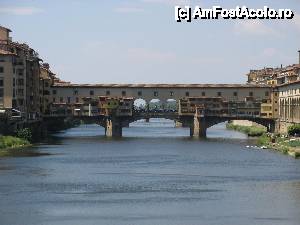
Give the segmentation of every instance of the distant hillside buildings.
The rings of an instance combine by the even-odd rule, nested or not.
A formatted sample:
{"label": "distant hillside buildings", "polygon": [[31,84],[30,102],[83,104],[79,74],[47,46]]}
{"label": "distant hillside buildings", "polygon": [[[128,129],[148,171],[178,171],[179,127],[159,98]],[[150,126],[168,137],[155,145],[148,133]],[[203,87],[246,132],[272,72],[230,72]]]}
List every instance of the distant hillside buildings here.
{"label": "distant hillside buildings", "polygon": [[257,70],[250,70],[250,71],[247,75],[248,79],[247,83],[258,84],[263,84],[276,85],[280,85],[293,82],[300,80],[300,51],[298,51],[299,53],[299,63],[297,64],[290,65],[285,67],[275,68],[265,68]]}

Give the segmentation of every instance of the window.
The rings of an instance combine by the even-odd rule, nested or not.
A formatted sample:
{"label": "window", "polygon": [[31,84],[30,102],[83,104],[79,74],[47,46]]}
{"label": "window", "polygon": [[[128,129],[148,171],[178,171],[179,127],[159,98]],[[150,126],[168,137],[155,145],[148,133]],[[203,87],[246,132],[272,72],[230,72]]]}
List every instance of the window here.
{"label": "window", "polygon": [[142,96],[142,91],[138,91],[138,96]]}
{"label": "window", "polygon": [[207,94],[204,92],[202,92],[201,95],[204,96]]}
{"label": "window", "polygon": [[80,102],[79,101],[79,98],[77,96],[76,98],[76,103]]}
{"label": "window", "polygon": [[170,91],[170,95],[171,97],[174,96],[174,92],[172,91]]}
{"label": "window", "polygon": [[3,98],[4,94],[3,88],[0,88],[0,98]]}
{"label": "window", "polygon": [[60,97],[60,103],[63,103],[63,97]]}
{"label": "window", "polygon": [[222,93],[220,92],[217,93],[218,96],[222,96]]}
{"label": "window", "polygon": [[0,87],[3,87],[4,85],[4,83],[3,78],[0,78]]}
{"label": "window", "polygon": [[56,95],[57,94],[57,90],[53,90],[52,93],[54,95]]}
{"label": "window", "polygon": [[265,96],[269,96],[269,92],[267,90],[265,93]]}
{"label": "window", "polygon": [[4,67],[0,67],[0,73],[4,73]]}
{"label": "window", "polygon": [[158,96],[158,92],[156,91],[154,91],[154,96],[157,97]]}
{"label": "window", "polygon": [[90,95],[94,95],[94,91],[92,90],[90,90]]}
{"label": "window", "polygon": [[45,87],[49,87],[49,83],[47,82],[45,82]]}
{"label": "window", "polygon": [[18,69],[17,72],[18,75],[23,76],[23,69]]}
{"label": "window", "polygon": [[18,79],[18,85],[23,86],[24,84],[24,80],[22,79]]}
{"label": "window", "polygon": [[249,96],[253,97],[251,96],[253,96],[253,92],[249,92]]}
{"label": "window", "polygon": [[69,103],[71,102],[71,98],[69,96],[67,99],[68,104]]}
{"label": "window", "polygon": [[110,91],[108,89],[106,92],[106,96],[109,96],[110,95]]}
{"label": "window", "polygon": [[24,90],[22,89],[18,89],[18,95],[23,95],[24,94]]}
{"label": "window", "polygon": [[126,96],[126,91],[122,91],[122,96]]}
{"label": "window", "polygon": [[185,95],[187,97],[189,97],[190,93],[189,95],[189,92],[186,92]]}
{"label": "window", "polygon": [[239,93],[235,92],[232,94],[236,97],[238,94]]}
{"label": "window", "polygon": [[56,98],[54,96],[53,100],[54,104],[56,102]]}
{"label": "window", "polygon": [[275,93],[275,97],[276,96],[279,94]]}
{"label": "window", "polygon": [[74,95],[78,95],[78,90],[74,90]]}

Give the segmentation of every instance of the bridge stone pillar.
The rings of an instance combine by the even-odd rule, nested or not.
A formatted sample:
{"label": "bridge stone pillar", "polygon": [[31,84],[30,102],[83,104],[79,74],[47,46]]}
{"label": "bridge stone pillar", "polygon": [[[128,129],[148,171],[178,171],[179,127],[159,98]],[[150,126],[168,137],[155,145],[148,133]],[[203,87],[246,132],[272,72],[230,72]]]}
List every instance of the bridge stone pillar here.
{"label": "bridge stone pillar", "polygon": [[106,118],[105,131],[105,135],[108,137],[122,137],[122,122],[117,119],[113,119],[109,118],[107,120]]}
{"label": "bridge stone pillar", "polygon": [[206,136],[206,129],[207,131],[205,119],[206,118],[194,116],[194,120],[193,123],[190,128],[190,136],[193,137],[198,137],[205,138]]}
{"label": "bridge stone pillar", "polygon": [[276,121],[270,121],[267,128],[267,131],[271,133],[275,133],[277,131],[276,126]]}

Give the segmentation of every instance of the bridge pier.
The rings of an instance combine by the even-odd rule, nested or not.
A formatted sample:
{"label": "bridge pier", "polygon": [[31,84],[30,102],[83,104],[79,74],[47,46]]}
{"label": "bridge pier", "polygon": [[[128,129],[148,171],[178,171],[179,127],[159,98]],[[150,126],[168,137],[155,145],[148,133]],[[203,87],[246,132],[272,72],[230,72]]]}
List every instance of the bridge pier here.
{"label": "bridge pier", "polygon": [[193,122],[190,127],[190,136],[192,137],[196,137],[205,138],[206,136],[207,127],[206,126],[205,118],[194,116],[194,118]]}
{"label": "bridge pier", "polygon": [[106,119],[105,130],[105,135],[108,137],[122,137],[122,122],[120,120],[116,119]]}

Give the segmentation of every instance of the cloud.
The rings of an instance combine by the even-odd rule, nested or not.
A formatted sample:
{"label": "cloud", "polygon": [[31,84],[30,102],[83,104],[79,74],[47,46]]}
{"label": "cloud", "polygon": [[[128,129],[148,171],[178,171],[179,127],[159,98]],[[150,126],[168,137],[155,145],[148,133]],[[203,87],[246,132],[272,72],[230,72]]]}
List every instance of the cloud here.
{"label": "cloud", "polygon": [[274,48],[265,48],[264,50],[263,48],[262,54],[263,56],[268,57],[273,57],[277,54],[277,50]]}
{"label": "cloud", "polygon": [[241,21],[237,21],[234,26],[234,32],[239,35],[244,35],[242,34],[251,35],[263,36],[266,35],[271,35],[278,34],[273,29],[265,25],[262,21],[258,20],[239,20]]}
{"label": "cloud", "polygon": [[119,8],[115,8],[114,11],[120,13],[139,13],[144,11],[144,9],[137,7],[117,7]]}
{"label": "cloud", "polygon": [[10,14],[15,15],[32,15],[37,13],[41,13],[45,10],[39,8],[33,7],[3,7],[1,8],[0,9],[0,13]]}

